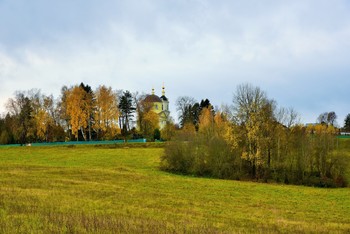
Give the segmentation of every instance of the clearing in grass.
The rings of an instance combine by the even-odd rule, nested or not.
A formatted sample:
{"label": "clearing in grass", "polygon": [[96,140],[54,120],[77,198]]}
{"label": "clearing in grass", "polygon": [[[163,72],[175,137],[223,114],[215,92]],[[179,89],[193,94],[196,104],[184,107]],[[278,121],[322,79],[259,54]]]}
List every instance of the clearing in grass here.
{"label": "clearing in grass", "polygon": [[350,188],[330,189],[222,180],[175,175],[159,170],[160,157],[165,151],[161,148],[121,148],[115,149],[89,147],[30,147],[0,148],[0,233],[37,233],[66,232],[89,233],[93,232],[114,233],[138,232],[145,233],[174,233],[267,232],[310,232],[345,233],[350,231]]}

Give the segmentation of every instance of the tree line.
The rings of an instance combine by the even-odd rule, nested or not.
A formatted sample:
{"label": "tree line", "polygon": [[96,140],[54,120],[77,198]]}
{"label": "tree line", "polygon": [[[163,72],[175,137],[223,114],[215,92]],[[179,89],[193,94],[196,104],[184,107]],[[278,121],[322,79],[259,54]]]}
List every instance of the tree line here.
{"label": "tree line", "polygon": [[[144,101],[146,94],[132,93],[130,91],[114,90],[110,87],[100,86],[94,90],[88,85],[82,84],[69,87],[65,86],[61,88],[61,93],[59,98],[54,98],[53,95],[42,95],[40,90],[16,91],[14,97],[9,99],[6,106],[7,111],[6,115],[0,117],[0,144],[23,144],[35,142],[45,142],[68,141],[77,140],[81,141],[102,140],[126,139],[143,137],[153,141],[155,137],[160,139],[159,118],[157,114],[152,111],[152,104]],[[169,125],[164,130],[164,138],[167,139],[170,130],[174,129],[174,125],[169,118]]]}
{"label": "tree line", "polygon": [[229,179],[266,181],[328,187],[338,187],[347,186],[344,174],[346,166],[346,161],[343,156],[336,153],[338,129],[334,125],[336,116],[332,111],[320,115],[318,123],[306,126],[299,123],[297,114],[293,108],[278,108],[276,102],[268,98],[265,92],[260,89],[249,84],[243,84],[238,86],[233,98],[233,104],[214,111],[209,102],[207,105],[195,103],[190,97],[182,97],[178,99],[177,104],[182,127],[171,141],[167,143],[161,165],[164,170],[180,173]]}
{"label": "tree line", "polygon": [[[266,93],[259,88],[248,84],[239,85],[233,97],[232,105],[227,105],[215,109],[207,98],[198,102],[192,97],[182,96],[177,99],[176,105],[179,116],[179,126],[169,119],[163,129],[159,129],[159,115],[152,111],[153,104],[145,101],[147,95],[120,90],[114,90],[103,85],[94,90],[88,85],[82,84],[69,87],[62,87],[60,96],[56,99],[51,95],[43,95],[39,90],[19,91],[7,101],[7,114],[0,118],[0,144],[67,141],[77,140],[106,140],[140,138],[170,140],[166,145],[162,163],[162,169],[180,173],[235,179],[249,179],[287,183],[323,186],[346,186],[344,174],[346,160],[334,150],[337,145],[336,136],[340,130],[335,125],[337,116],[333,111],[320,114],[316,123],[306,126],[299,123],[296,111],[292,108],[278,108],[277,103],[267,97]],[[350,131],[350,113],[345,120],[343,131]]]}

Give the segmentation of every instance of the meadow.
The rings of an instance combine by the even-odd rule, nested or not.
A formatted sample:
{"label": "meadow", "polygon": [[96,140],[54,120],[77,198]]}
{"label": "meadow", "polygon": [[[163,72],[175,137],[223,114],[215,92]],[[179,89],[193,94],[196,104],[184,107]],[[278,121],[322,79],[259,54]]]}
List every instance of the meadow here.
{"label": "meadow", "polygon": [[[159,169],[160,158],[163,153],[163,148],[104,147],[84,146],[69,147],[65,146],[57,147],[0,147],[0,233],[252,233],[290,233],[350,233],[350,188],[331,189],[225,180],[212,179],[170,174]],[[348,142],[341,141],[340,153],[350,154]]]}

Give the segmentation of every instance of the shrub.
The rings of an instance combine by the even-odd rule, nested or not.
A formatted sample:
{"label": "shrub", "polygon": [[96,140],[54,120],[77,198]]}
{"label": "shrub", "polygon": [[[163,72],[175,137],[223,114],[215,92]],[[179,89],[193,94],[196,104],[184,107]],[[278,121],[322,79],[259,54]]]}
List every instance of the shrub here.
{"label": "shrub", "polygon": [[264,182],[274,181],[279,183],[303,185],[322,187],[341,187],[346,186],[345,171],[347,159],[343,156],[334,153],[337,144],[333,128],[325,126],[306,127],[298,125],[290,128],[283,127],[270,120],[268,127],[261,123],[257,126],[253,125],[248,129],[241,125],[234,124],[218,113],[214,118],[212,112],[204,109],[199,119],[198,131],[196,132],[193,124],[186,124],[182,130],[177,133],[173,140],[166,145],[164,155],[162,159],[162,168],[165,170],[201,176],[207,176],[225,179],[247,179]]}

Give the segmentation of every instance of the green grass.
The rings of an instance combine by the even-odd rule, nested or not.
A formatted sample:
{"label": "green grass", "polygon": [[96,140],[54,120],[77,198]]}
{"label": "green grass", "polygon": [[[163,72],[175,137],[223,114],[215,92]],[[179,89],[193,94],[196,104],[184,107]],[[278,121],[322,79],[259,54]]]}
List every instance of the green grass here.
{"label": "green grass", "polygon": [[[163,148],[121,148],[90,147],[24,147],[0,148],[0,233],[232,233],[247,232],[272,233],[279,232],[350,233],[350,188],[328,189],[305,187],[199,178],[171,174],[158,170],[160,158],[163,152]],[[346,153],[348,149],[346,144],[340,148]]]}

